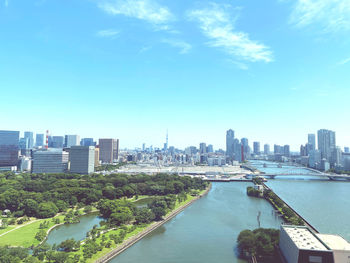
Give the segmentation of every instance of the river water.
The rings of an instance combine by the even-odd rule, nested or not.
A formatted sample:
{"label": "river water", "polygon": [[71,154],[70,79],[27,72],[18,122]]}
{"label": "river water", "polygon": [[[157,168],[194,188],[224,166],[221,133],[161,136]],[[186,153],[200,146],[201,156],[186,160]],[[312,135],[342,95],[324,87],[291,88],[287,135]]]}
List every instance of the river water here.
{"label": "river water", "polygon": [[138,242],[130,248],[109,262],[114,263],[133,263],[137,262],[148,263],[175,263],[179,262],[194,263],[210,263],[214,262],[227,263],[246,262],[237,258],[235,249],[237,236],[243,229],[254,229],[258,227],[257,214],[261,210],[261,227],[272,228],[279,228],[281,221],[273,215],[272,208],[269,203],[264,200],[246,196],[246,187],[252,185],[251,183],[238,182],[236,183],[213,183],[213,186],[209,194],[197,201],[174,218]]}
{"label": "river water", "polygon": [[[275,179],[268,179],[267,185],[320,232],[340,235],[350,241],[350,181],[333,181],[315,176],[282,176]],[[280,173],[289,170],[293,167],[283,165],[282,168],[272,167],[275,163],[267,162],[267,168],[262,168],[260,162],[252,162],[260,170],[267,173]]]}

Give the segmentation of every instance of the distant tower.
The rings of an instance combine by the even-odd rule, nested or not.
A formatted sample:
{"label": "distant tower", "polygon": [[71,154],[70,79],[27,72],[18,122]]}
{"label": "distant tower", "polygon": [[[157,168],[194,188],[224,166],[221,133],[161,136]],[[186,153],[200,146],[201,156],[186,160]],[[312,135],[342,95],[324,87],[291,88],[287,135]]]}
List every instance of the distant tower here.
{"label": "distant tower", "polygon": [[168,148],[168,130],[167,128],[166,139],[166,148]]}
{"label": "distant tower", "polygon": [[46,141],[45,148],[48,149],[48,140],[49,134],[49,130],[46,130]]}

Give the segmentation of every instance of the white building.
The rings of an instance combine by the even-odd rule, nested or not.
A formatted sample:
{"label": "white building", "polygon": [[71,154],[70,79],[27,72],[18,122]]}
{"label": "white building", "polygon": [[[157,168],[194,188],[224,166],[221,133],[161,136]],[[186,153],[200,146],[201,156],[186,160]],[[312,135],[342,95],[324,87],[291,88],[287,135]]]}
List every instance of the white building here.
{"label": "white building", "polygon": [[280,250],[286,262],[291,263],[350,263],[350,244],[340,236],[320,234],[314,232],[306,226],[300,226],[282,225],[281,227],[279,244]]}
{"label": "white building", "polygon": [[76,135],[65,135],[65,147],[69,148],[73,146],[77,146],[80,145],[80,136]]}

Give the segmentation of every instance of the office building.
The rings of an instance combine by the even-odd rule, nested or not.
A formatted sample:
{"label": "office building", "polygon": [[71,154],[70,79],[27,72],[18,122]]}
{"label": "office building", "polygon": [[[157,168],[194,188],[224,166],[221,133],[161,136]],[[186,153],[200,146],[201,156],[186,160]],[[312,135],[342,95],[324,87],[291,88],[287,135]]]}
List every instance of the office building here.
{"label": "office building", "polygon": [[265,144],[264,147],[264,153],[265,155],[269,155],[270,153],[270,145],[269,144]]}
{"label": "office building", "polygon": [[89,174],[94,172],[95,162],[95,147],[93,146],[71,146],[69,151],[70,171],[72,173],[85,174]]}
{"label": "office building", "polygon": [[54,149],[50,149],[48,150],[41,150],[33,152],[32,171],[32,173],[63,173],[67,171],[68,165],[69,156],[68,152],[62,151],[64,150]]}
{"label": "office building", "polygon": [[61,149],[64,147],[64,137],[62,136],[52,136],[51,145],[52,148],[56,148]]}
{"label": "office building", "polygon": [[83,146],[95,146],[95,142],[94,142],[93,138],[83,138],[82,140],[81,138],[80,145]]}
{"label": "office building", "polygon": [[213,153],[214,152],[213,145],[209,144],[207,147],[207,153]]}
{"label": "office building", "polygon": [[315,150],[316,148],[316,143],[315,134],[308,134],[308,151]]}
{"label": "office building", "polygon": [[275,143],[274,148],[274,154],[277,155],[275,154],[279,154],[283,155],[284,153],[284,147],[279,145],[276,145]]}
{"label": "office building", "polygon": [[260,142],[253,142],[253,150],[255,155],[260,155]]}
{"label": "office building", "polygon": [[336,235],[322,234],[316,233],[306,226],[302,226],[282,225],[280,231],[279,247],[282,255],[287,263],[348,263],[350,258],[350,245],[346,240],[341,237]]}
{"label": "office building", "polygon": [[332,167],[339,166],[341,166],[342,160],[342,152],[340,147],[335,147],[332,151],[332,153],[330,163]]}
{"label": "office building", "polygon": [[26,131],[25,133],[24,131],[24,138],[27,138],[28,140],[28,149],[32,149],[34,146],[34,137],[33,132]]}
{"label": "office building", "polygon": [[20,150],[24,150],[29,149],[29,139],[27,138],[20,138],[19,141],[19,148]]}
{"label": "office building", "polygon": [[329,161],[330,161],[332,153],[332,152],[336,147],[336,141],[335,132],[330,130],[322,129],[318,131],[318,149],[321,153],[322,160],[324,158]]}
{"label": "office building", "polygon": [[36,147],[43,147],[44,145],[44,134],[36,134]]}
{"label": "office building", "polygon": [[113,163],[113,161],[118,159],[119,145],[119,140],[117,139],[99,139],[99,153],[100,159],[102,163]]}
{"label": "office building", "polygon": [[95,147],[95,151],[94,158],[95,158],[94,165],[96,167],[100,166],[99,150],[99,149],[100,148]]}
{"label": "office building", "polygon": [[204,154],[208,152],[207,151],[206,143],[200,143],[199,147],[200,151],[200,154]]}
{"label": "office building", "polygon": [[345,153],[349,153],[350,151],[349,152],[349,147],[344,147],[344,151]]}
{"label": "office building", "polygon": [[319,150],[312,150],[309,154],[309,167],[313,168],[317,168],[320,167],[321,161],[322,157],[321,159],[321,154]]}
{"label": "office building", "polygon": [[10,131],[0,130],[0,167],[7,166],[16,166],[18,165],[19,157],[19,131]]}
{"label": "office building", "polygon": [[230,157],[232,159],[234,155],[234,131],[231,129],[229,129],[226,133],[226,156]]}
{"label": "office building", "polygon": [[288,145],[284,145],[283,148],[283,155],[286,157],[290,157],[290,146]]}
{"label": "office building", "polygon": [[71,148],[72,146],[76,146],[80,145],[80,137],[77,135],[65,135],[65,141],[64,146],[68,148]]}

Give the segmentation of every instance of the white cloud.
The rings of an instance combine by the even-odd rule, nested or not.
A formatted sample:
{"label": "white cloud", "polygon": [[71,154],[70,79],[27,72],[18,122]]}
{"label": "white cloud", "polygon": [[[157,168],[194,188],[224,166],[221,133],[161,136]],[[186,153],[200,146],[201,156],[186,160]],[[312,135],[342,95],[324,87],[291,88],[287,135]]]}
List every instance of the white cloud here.
{"label": "white cloud", "polygon": [[350,0],[297,0],[290,18],[290,22],[295,25],[299,27],[303,27],[308,26],[315,24],[321,25],[323,31],[328,32],[333,32],[341,30],[350,30]]}
{"label": "white cloud", "polygon": [[115,38],[120,32],[116,30],[112,29],[108,29],[104,30],[101,30],[96,33],[97,36],[100,37],[104,37]]}
{"label": "white cloud", "polygon": [[247,33],[238,31],[235,30],[235,22],[238,16],[232,17],[232,7],[228,5],[211,4],[210,8],[193,10],[187,13],[190,20],[198,21],[203,34],[211,40],[208,44],[213,47],[223,48],[226,52],[233,56],[244,60],[253,62],[260,61],[270,62],[273,60],[272,53],[269,47],[255,41],[251,40]]}
{"label": "white cloud", "polygon": [[190,44],[181,40],[167,39],[163,39],[162,42],[168,44],[172,46],[180,49],[180,54],[185,54],[189,52],[192,47]]}
{"label": "white cloud", "polygon": [[135,18],[146,21],[154,25],[157,30],[168,30],[169,26],[166,24],[174,19],[174,15],[170,12],[168,8],[160,5],[154,0],[102,0],[97,6],[107,13],[113,15],[122,15]]}
{"label": "white cloud", "polygon": [[348,58],[343,60],[338,63],[338,65],[342,65],[346,64],[350,62],[350,57]]}

